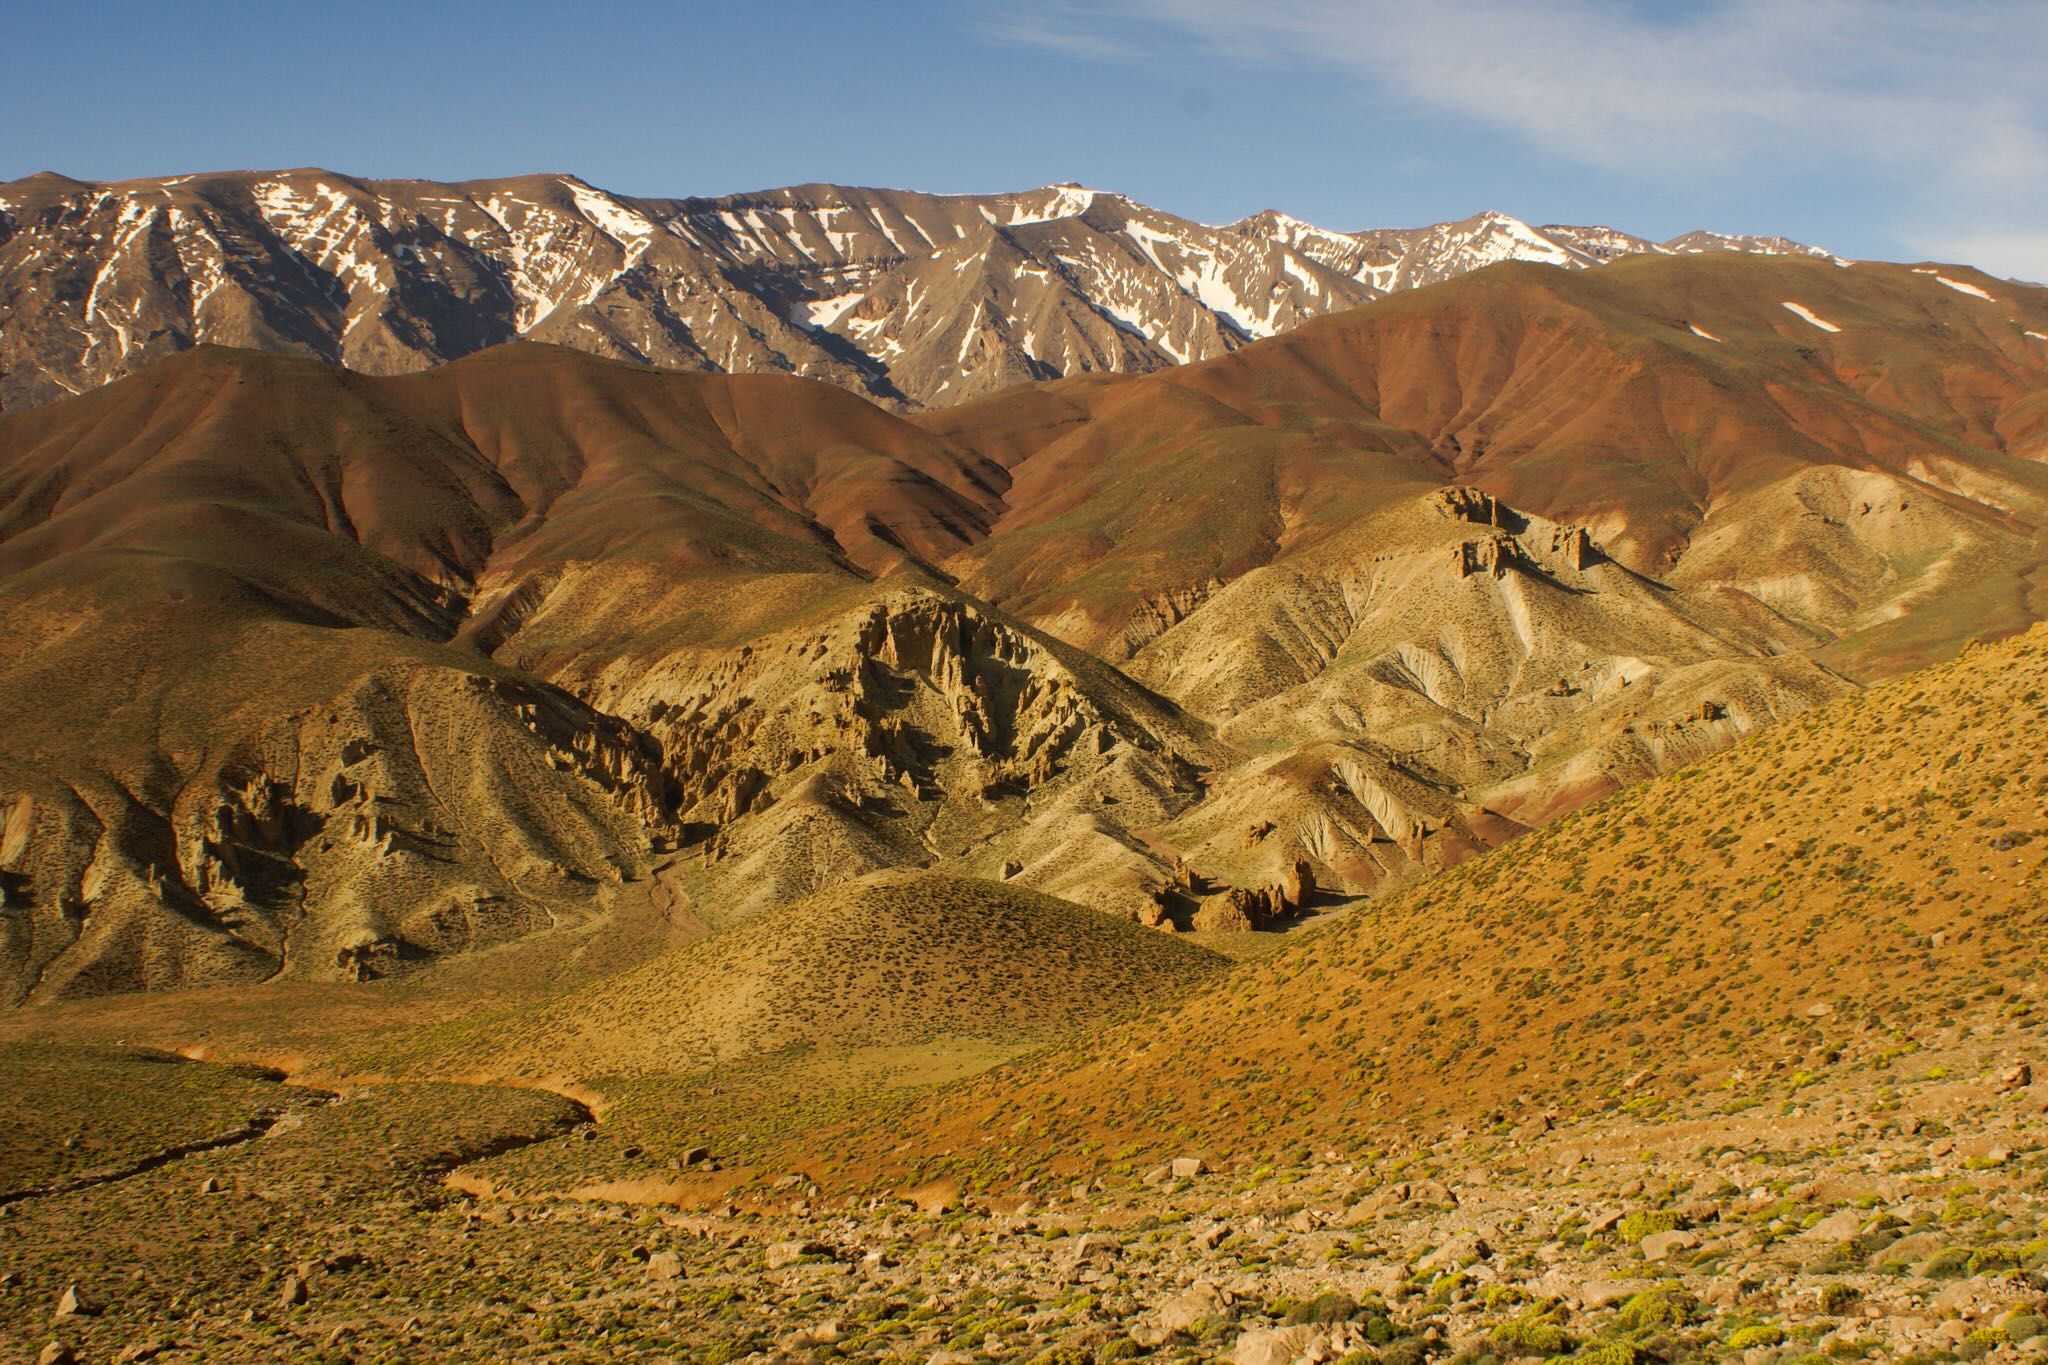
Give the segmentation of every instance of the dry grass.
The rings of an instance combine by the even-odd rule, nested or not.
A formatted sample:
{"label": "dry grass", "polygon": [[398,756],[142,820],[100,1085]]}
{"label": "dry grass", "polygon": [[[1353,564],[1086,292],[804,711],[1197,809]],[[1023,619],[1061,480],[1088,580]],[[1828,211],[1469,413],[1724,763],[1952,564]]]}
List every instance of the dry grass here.
{"label": "dry grass", "polygon": [[169,1149],[235,1132],[255,1118],[295,1104],[299,1098],[280,1086],[276,1075],[256,1068],[197,1064],[157,1050],[16,1043],[0,1046],[0,1072],[7,1080],[0,1088],[0,1195],[88,1174],[119,1169]]}
{"label": "dry grass", "polygon": [[[1275,1151],[1296,1142],[1372,1146],[1376,1133],[1492,1122],[1549,1108],[1569,1114],[1658,1104],[1659,1092],[1728,1084],[1732,1102],[1785,1089],[1772,1064],[1792,1056],[1803,1069],[1874,1056],[1958,1021],[2035,1022],[2043,983],[2031,947],[2048,921],[2048,757],[2038,730],[2048,686],[2048,626],[1773,727],[1745,745],[1625,792],[1457,870],[1388,897],[1289,951],[1246,967],[1171,1013],[1096,1034],[1074,1048],[1001,1070],[940,1097],[903,1122],[981,1172],[1100,1152],[1111,1142],[1133,1159],[1195,1144],[1216,1151]],[[897,1137],[853,1130],[822,1140],[843,1153],[854,1143],[884,1167]]]}
{"label": "dry grass", "polygon": [[764,1055],[790,1052],[836,1054],[961,1040],[1012,1046],[1042,1041],[1181,993],[1222,968],[1223,959],[1190,944],[1018,887],[940,875],[888,874],[838,887],[766,914],[551,1002],[433,1030],[349,1057],[343,1065],[378,1071],[418,1068],[599,1078],[689,1074]]}

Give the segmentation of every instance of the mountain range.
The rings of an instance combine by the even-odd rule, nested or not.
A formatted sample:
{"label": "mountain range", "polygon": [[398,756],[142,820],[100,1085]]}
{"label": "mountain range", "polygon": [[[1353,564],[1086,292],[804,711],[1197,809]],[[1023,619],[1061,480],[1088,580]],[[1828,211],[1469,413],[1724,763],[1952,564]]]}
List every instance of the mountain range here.
{"label": "mountain range", "polygon": [[702,200],[615,196],[568,174],[458,183],[368,180],[308,169],[91,183],[46,173],[0,185],[0,403],[17,409],[86,390],[186,347],[211,343],[306,355],[377,375],[413,371],[521,337],[665,367],[729,373],[789,373],[837,384],[901,409],[950,405],[1018,383],[1091,373],[1135,373],[1218,356],[1318,317],[1509,259],[1580,268],[1635,254],[1827,254],[1783,239],[1693,232],[1660,244],[1604,227],[1533,226],[1496,212],[1417,229],[1333,232],[1270,210],[1218,228],[1187,221],[1114,194],[1063,184],[1019,193],[947,196],[818,184]]}
{"label": "mountain range", "polygon": [[714,929],[874,871],[925,868],[1019,884],[1162,929],[1239,933],[1421,876],[1875,679],[2043,617],[2048,295],[1964,270],[1731,253],[1640,255],[1580,272],[1511,261],[1325,318],[1203,364],[1032,384],[909,416],[811,379],[666,371],[525,341],[418,374],[376,377],[301,358],[203,345],[82,396],[0,417],[0,604],[15,644],[0,674],[6,993],[17,1002],[206,983],[389,977],[580,922],[649,887]]}
{"label": "mountain range", "polygon": [[971,199],[813,187],[713,201],[623,200],[561,175],[441,186],[303,172],[89,185],[38,176],[0,190],[0,1260],[0,1337],[42,1360],[847,1361],[1453,1365],[2031,1361],[2048,1345],[2042,935],[2048,907],[2048,291],[1951,264],[1852,262],[1773,239],[1638,239],[1488,216],[1408,233],[1330,234],[1272,213],[1209,229],[1073,186]]}

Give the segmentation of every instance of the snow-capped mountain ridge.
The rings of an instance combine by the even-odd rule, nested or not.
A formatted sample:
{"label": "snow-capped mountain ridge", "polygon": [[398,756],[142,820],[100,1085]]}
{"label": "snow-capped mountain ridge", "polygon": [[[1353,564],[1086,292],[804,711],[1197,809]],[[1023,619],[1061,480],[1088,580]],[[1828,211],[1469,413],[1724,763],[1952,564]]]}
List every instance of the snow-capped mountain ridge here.
{"label": "snow-capped mountain ridge", "polygon": [[22,407],[93,387],[179,348],[209,342],[303,353],[371,372],[410,371],[521,336],[667,367],[807,374],[907,407],[955,403],[1017,382],[1090,372],[1134,372],[1213,357],[1329,313],[1511,258],[1577,269],[1638,251],[1732,250],[1826,254],[1782,239],[1691,234],[1661,245],[1606,228],[1536,227],[1498,211],[1422,228],[1338,233],[1272,210],[1216,228],[1163,213],[1114,192],[1067,183],[996,195],[939,195],[814,184],[714,199],[653,200],[613,194],[568,174],[467,182],[371,181],[307,169],[90,184],[47,173],[0,187],[0,402]]}

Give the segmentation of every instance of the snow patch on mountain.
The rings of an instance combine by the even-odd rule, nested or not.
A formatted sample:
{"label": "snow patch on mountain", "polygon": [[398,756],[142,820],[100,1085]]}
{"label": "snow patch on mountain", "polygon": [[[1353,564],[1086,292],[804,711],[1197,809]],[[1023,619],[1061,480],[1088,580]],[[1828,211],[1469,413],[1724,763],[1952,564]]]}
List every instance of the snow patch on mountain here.
{"label": "snow patch on mountain", "polygon": [[[960,401],[1027,378],[1101,370],[1128,372],[1209,359],[1314,318],[1508,259],[1587,269],[1635,252],[1678,250],[1604,227],[1539,227],[1499,212],[1423,228],[1340,233],[1271,210],[1220,228],[1163,214],[1120,195],[1070,184],[982,197],[815,186],[714,199],[626,200],[567,175],[450,185],[413,181],[358,181],[320,171],[285,171],[86,186],[19,181],[5,186],[0,282],[43,302],[30,322],[17,310],[0,333],[0,399],[15,407],[107,381],[172,349],[207,341],[275,346],[377,371],[418,368],[521,335],[670,367],[803,373],[911,406]],[[1683,249],[1813,250],[1777,239],[1705,239]]]}
{"label": "snow patch on mountain", "polygon": [[1842,328],[1818,316],[1802,304],[1791,301],[1784,301],[1781,306],[1815,327],[1831,333],[1841,333]]}
{"label": "snow patch on mountain", "polygon": [[[1020,196],[1010,202],[1008,216],[1000,221],[991,216],[989,221],[1005,226],[1019,226],[1082,216],[1087,212],[1096,198],[1096,191],[1078,186],[1062,185],[1048,187],[1029,196]],[[1043,202],[1033,203],[1038,195],[1048,196]]]}
{"label": "snow patch on mountain", "polygon": [[1945,286],[1953,290],[1982,300],[1995,302],[1994,297],[1980,287],[1964,282],[1937,275],[1937,280]]}
{"label": "snow patch on mountain", "polygon": [[803,325],[813,330],[829,330],[848,312],[866,297],[862,292],[852,292],[827,298],[806,301],[798,305]]}
{"label": "snow patch on mountain", "polygon": [[561,183],[570,193],[578,209],[590,222],[622,244],[630,244],[640,239],[651,237],[657,230],[653,223],[622,205],[607,195],[577,181],[564,179]]}

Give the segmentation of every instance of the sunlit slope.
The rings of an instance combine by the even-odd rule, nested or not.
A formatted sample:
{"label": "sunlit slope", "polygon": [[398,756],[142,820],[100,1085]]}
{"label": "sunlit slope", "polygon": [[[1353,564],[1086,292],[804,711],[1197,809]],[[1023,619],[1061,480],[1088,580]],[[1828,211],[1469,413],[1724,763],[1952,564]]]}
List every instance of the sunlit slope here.
{"label": "sunlit slope", "polygon": [[[1507,264],[1331,317],[1216,361],[1116,383],[1077,381],[1008,393],[917,420],[1008,465],[1014,478],[1003,535],[961,557],[968,584],[992,600],[1086,642],[1136,649],[1246,569],[1283,559],[1420,487],[1465,482],[1551,521],[1584,525],[1625,566],[1660,578],[1743,591],[1792,623],[1842,635],[1881,623],[1931,591],[1994,576],[1998,585],[1948,621],[1948,640],[2021,623],[2041,554],[2036,531],[2048,481],[2039,457],[2048,446],[2048,293],[1963,270],[1784,258],[1634,257],[1590,273]],[[1803,510],[1836,523],[1829,536],[1788,546],[1782,527]]]}
{"label": "sunlit slope", "polygon": [[911,1126],[932,1125],[931,1149],[1033,1161],[1109,1134],[1139,1149],[1181,1144],[1235,1151],[1297,1140],[1370,1143],[1388,1125],[1438,1127],[1545,1110],[1587,1111],[1694,1085],[1731,1085],[1736,1099],[1776,1061],[1826,1066],[1831,1043],[1870,1052],[1910,1030],[2036,1010],[2042,985],[2034,947],[2048,919],[2048,625],[1775,726],[1742,746],[1627,791],[1434,880],[1387,898],[1281,955],[1239,969],[1170,1013],[1098,1034],[1071,1050],[999,1072],[935,1104]]}
{"label": "sunlit slope", "polygon": [[477,1062],[487,1069],[585,1078],[682,1073],[784,1051],[827,1054],[965,1041],[1012,1044],[1052,1038],[1087,1024],[1174,996],[1223,970],[1224,960],[1203,948],[1051,897],[994,882],[934,874],[885,874],[848,883],[753,919],[531,1012],[496,1021],[453,1054],[425,1056],[430,1065]]}

